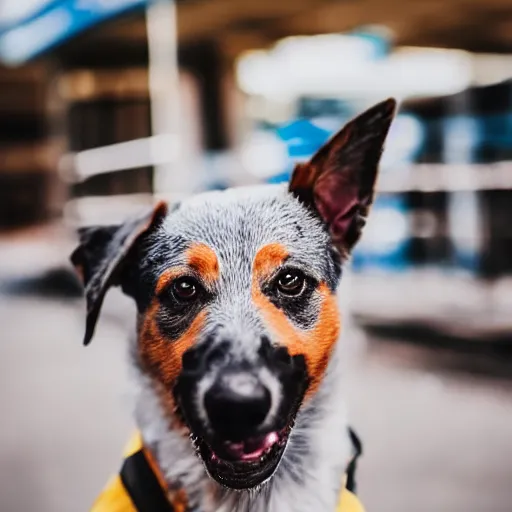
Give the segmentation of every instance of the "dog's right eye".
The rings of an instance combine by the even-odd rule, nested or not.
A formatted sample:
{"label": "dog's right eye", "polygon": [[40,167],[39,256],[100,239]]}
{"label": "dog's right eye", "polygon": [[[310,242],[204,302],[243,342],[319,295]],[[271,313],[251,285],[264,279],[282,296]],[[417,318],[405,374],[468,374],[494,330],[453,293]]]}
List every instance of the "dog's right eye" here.
{"label": "dog's right eye", "polygon": [[190,302],[196,299],[200,292],[201,288],[198,282],[194,279],[190,277],[183,277],[177,279],[172,283],[171,288],[171,292],[175,299],[179,302]]}

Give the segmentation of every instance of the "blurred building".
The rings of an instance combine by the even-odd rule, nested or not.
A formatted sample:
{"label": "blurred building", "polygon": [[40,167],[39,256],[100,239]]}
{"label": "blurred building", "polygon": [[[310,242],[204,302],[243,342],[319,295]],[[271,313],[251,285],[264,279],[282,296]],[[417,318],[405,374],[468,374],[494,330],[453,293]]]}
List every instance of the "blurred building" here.
{"label": "blurred building", "polygon": [[[379,194],[368,229],[353,261],[361,296],[354,304],[361,321],[440,320],[433,303],[439,303],[445,323],[454,324],[453,311],[438,298],[458,296],[461,284],[472,289],[472,309],[462,308],[466,317],[482,311],[489,283],[502,282],[511,272],[512,233],[507,225],[511,212],[512,134],[512,10],[505,0],[432,2],[395,0],[384,4],[370,0],[358,3],[322,1],[240,2],[225,0],[173,1],[115,0],[10,0],[0,6],[0,80],[2,91],[0,98],[0,225],[8,228],[63,218],[69,224],[116,221],[160,193],[175,198],[201,190],[254,182],[286,180],[296,161],[308,158],[327,137],[356,112],[388,95],[399,97],[402,106],[384,155]],[[410,305],[408,284],[424,277],[430,285],[430,302],[416,305],[423,315],[394,302],[393,315],[383,315],[379,300],[373,304],[362,291],[393,272],[397,285],[397,300]],[[492,332],[496,320],[480,319]],[[508,304],[508,291],[498,303]]]}

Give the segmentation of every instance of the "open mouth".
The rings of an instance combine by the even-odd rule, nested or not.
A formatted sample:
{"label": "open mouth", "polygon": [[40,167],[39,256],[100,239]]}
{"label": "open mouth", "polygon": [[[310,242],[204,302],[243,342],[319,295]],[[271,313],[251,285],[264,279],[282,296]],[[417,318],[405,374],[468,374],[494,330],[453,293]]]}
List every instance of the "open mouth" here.
{"label": "open mouth", "polygon": [[173,392],[177,406],[176,412],[187,426],[197,454],[201,459],[209,476],[219,484],[230,489],[252,489],[261,485],[273,476],[285,452],[295,420],[309,382],[305,359],[302,355],[291,356],[271,346],[269,340],[261,345],[261,363],[227,364],[218,370],[201,386],[205,370],[203,366],[193,370],[187,367],[181,373],[174,387]]}
{"label": "open mouth", "polygon": [[272,431],[260,436],[238,442],[222,441],[215,439],[193,438],[194,442],[210,476],[223,486],[235,489],[245,489],[255,487],[262,484],[273,475],[280,461],[286,447],[291,429],[291,425],[279,431]]}

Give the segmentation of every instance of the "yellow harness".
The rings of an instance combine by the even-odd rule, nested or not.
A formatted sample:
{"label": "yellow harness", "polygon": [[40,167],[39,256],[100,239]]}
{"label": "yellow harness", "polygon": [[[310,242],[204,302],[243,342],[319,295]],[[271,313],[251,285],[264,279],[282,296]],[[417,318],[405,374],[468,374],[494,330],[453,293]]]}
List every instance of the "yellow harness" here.
{"label": "yellow harness", "polygon": [[[123,466],[119,474],[112,478],[91,508],[90,512],[187,512],[186,496],[179,492],[169,499],[165,490],[165,484],[150,452],[144,446],[141,435],[137,433],[125,449]],[[336,512],[364,512],[362,505],[355,494],[348,488],[353,486],[353,472],[355,468],[355,457],[350,465],[345,480],[345,485],[340,495],[339,503]]]}

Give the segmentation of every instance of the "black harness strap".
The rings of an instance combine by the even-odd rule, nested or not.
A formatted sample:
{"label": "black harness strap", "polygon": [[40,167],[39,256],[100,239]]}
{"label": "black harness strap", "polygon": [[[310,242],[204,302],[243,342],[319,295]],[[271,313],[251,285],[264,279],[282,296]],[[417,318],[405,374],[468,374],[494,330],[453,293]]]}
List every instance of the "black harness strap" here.
{"label": "black harness strap", "polygon": [[124,460],[120,473],[120,478],[134,505],[138,512],[174,512],[174,508],[167,498],[167,497],[145,456],[144,452],[140,450]]}
{"label": "black harness strap", "polygon": [[352,444],[354,450],[354,454],[349,465],[348,466],[346,474],[347,474],[346,487],[349,491],[355,494],[356,492],[356,486],[355,475],[357,467],[357,461],[359,457],[362,453],[362,444],[359,438],[353,430],[349,428],[349,434]]}

